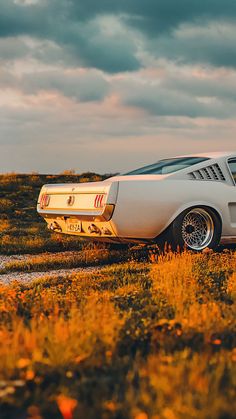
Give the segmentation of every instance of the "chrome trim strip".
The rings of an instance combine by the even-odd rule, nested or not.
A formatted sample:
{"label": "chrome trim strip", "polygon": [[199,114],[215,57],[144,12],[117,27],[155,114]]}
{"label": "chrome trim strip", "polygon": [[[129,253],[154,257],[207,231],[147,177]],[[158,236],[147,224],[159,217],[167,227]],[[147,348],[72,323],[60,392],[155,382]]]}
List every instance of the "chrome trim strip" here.
{"label": "chrome trim strip", "polygon": [[81,211],[75,211],[64,209],[59,211],[57,210],[47,210],[37,209],[38,213],[43,217],[50,218],[54,216],[58,216],[65,217],[75,216],[82,220],[91,221],[109,221],[111,218],[113,214],[115,207],[115,205],[111,204],[106,204],[103,212],[101,213],[94,211],[90,213],[89,214]]}

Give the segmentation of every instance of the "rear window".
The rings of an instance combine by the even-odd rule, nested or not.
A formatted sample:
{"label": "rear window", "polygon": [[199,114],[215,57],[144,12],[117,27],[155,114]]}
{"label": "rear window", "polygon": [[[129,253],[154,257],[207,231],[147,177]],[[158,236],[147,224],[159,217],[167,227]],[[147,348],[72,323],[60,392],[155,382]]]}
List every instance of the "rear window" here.
{"label": "rear window", "polygon": [[209,160],[209,158],[195,157],[181,157],[183,158],[164,159],[157,162],[151,165],[145,166],[141,168],[134,170],[124,174],[125,175],[134,175],[155,174],[167,174],[175,172],[186,168],[196,164],[199,163]]}

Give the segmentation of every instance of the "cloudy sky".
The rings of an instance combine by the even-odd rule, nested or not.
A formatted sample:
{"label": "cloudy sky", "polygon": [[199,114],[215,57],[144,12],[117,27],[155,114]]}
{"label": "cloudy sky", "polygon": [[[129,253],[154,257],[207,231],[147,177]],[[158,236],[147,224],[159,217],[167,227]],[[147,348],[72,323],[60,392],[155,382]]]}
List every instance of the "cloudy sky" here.
{"label": "cloudy sky", "polygon": [[71,169],[78,171],[117,172],[155,161],[162,157],[211,150],[236,150],[236,0],[24,0],[0,0],[0,172],[10,171],[51,173]]}

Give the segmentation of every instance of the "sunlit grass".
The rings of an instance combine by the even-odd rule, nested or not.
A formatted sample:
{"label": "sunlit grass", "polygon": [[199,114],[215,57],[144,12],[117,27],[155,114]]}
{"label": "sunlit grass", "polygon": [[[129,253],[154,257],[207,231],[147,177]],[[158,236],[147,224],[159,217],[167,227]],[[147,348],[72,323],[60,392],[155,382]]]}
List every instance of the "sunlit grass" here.
{"label": "sunlit grass", "polygon": [[15,236],[14,232],[11,233],[5,232],[5,234],[0,237],[0,253],[5,254],[9,254],[40,253],[47,251],[51,252],[55,251],[72,250],[79,250],[81,247],[81,241],[76,237],[69,236],[63,237],[60,235],[45,234],[44,230],[45,226],[43,225],[41,226],[42,230],[38,236],[33,231],[30,235],[27,231],[22,231],[23,235]]}
{"label": "sunlit grass", "polygon": [[63,403],[73,406],[74,417],[86,417],[153,418],[233,418],[235,411],[236,334],[235,329],[235,286],[236,260],[234,252],[197,254],[186,253],[180,254],[168,254],[151,263],[130,262],[101,268],[98,272],[69,273],[65,276],[47,277],[27,285],[15,282],[12,286],[0,286],[0,336],[4,345],[0,345],[0,409],[1,417],[14,417],[15,412],[26,412],[34,406],[40,416],[60,418]]}

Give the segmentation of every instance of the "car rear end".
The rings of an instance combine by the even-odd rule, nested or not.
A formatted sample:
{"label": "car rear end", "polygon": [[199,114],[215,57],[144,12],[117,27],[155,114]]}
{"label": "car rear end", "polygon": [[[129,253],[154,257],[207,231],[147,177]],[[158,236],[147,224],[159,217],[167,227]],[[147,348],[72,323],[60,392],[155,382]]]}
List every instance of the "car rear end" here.
{"label": "car rear end", "polygon": [[86,237],[100,239],[104,241],[114,241],[116,237],[115,229],[112,220],[112,216],[115,208],[118,192],[119,183],[116,181],[114,182],[104,181],[102,182],[96,182],[77,184],[52,184],[44,185],[41,190],[38,201],[37,208],[38,213],[44,218],[50,230],[61,233],[77,235],[82,237]]}

